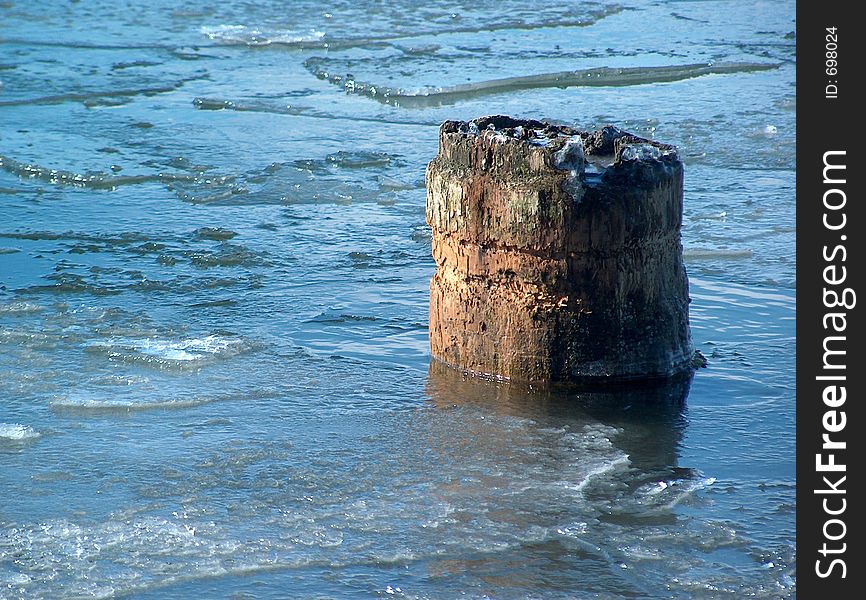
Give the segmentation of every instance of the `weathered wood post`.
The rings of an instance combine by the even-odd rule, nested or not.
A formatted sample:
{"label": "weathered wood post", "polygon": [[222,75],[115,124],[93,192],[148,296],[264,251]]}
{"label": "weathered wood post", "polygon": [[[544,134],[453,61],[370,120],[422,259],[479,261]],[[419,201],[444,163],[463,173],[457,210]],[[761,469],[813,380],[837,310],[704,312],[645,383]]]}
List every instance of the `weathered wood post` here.
{"label": "weathered wood post", "polygon": [[451,366],[476,373],[524,381],[627,380],[668,377],[692,369],[693,352],[688,321],[688,281],[683,263],[680,235],[683,205],[683,167],[674,147],[635,136],[610,126],[591,133],[534,121],[495,115],[468,122],[447,121],[441,126],[439,152],[427,169],[427,221],[433,230],[432,251],[438,267],[430,286],[430,339],[432,355]]}

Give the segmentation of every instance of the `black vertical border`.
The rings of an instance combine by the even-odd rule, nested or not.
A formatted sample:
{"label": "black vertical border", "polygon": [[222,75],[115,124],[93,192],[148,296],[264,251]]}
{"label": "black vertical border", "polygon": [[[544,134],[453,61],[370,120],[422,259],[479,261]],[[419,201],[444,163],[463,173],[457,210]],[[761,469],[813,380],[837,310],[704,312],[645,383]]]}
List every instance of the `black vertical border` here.
{"label": "black vertical border", "polygon": [[[854,12],[855,2],[820,2],[799,0],[796,12],[797,109],[797,158],[796,162],[797,254],[797,595],[802,598],[863,598],[866,570],[862,548],[866,541],[860,523],[860,512],[866,510],[860,490],[864,489],[863,471],[865,427],[863,421],[863,381],[866,365],[860,303],[866,303],[866,289],[863,285],[863,265],[862,238],[866,233],[861,182],[866,172],[860,138],[866,109],[866,94],[860,93],[866,60],[866,31]],[[846,466],[845,472],[817,472],[816,455],[822,452],[825,413],[830,410],[845,411],[846,424],[842,431],[830,434],[834,440],[847,442],[845,450],[823,450],[825,464],[829,451],[835,455],[835,462]],[[824,289],[841,292],[846,288],[863,294],[852,309],[825,306]],[[846,365],[844,369],[824,370],[824,344],[826,336],[845,336],[844,342],[833,340],[831,346],[847,351],[844,356],[834,355],[834,363]],[[846,165],[845,171],[833,170],[830,178],[845,178],[845,184],[829,184],[824,182],[824,156],[827,151],[845,151],[845,155],[833,155],[832,162]],[[824,403],[822,393],[831,383],[846,386],[846,402],[833,410]],[[844,208],[830,212],[824,205],[824,194],[831,189],[842,189],[846,199]],[[823,327],[826,313],[845,313],[846,331],[842,333]],[[843,265],[846,269],[846,281],[834,286],[826,284],[824,268],[837,265],[829,274],[839,278]],[[827,530],[833,538],[844,532],[845,536],[835,541],[825,539],[825,525],[833,517],[845,522],[844,528],[837,522],[829,524]],[[844,212],[847,223],[843,229],[832,231],[823,224],[825,212],[831,225],[838,225]],[[815,493],[829,487],[823,479],[824,475],[845,494]],[[828,42],[836,37],[836,73],[829,72],[833,58]],[[845,381],[819,381],[816,376],[844,374]],[[827,498],[829,510],[839,510],[845,502],[845,512],[835,516],[828,515],[822,503]],[[834,557],[845,561],[845,570],[838,562],[826,577],[819,576],[819,570],[826,574]],[[839,204],[843,196],[832,191],[829,203]],[[832,550],[845,549],[837,554],[821,553],[825,543]],[[831,417],[838,427],[839,413]],[[832,252],[840,244],[846,251]],[[839,485],[838,481],[841,474],[847,478]]]}

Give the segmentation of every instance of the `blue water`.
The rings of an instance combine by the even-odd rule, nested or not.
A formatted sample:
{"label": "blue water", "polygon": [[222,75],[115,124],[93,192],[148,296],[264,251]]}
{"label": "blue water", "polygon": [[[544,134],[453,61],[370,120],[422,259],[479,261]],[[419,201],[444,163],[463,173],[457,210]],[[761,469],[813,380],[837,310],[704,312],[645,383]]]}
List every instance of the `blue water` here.
{"label": "blue water", "polygon": [[[442,2],[170,2],[0,2],[0,598],[372,597],[439,598],[787,598],[795,595],[794,362],[794,6],[786,1],[625,2],[565,4],[481,1],[457,9]],[[710,364],[684,384],[633,391],[541,389],[473,380],[430,365],[426,330],[429,279],[434,271],[424,213],[424,166],[436,153],[439,122],[497,113],[551,119],[585,129],[608,123],[678,146],[685,163],[684,250],[691,283],[692,337]],[[657,67],[678,67],[662,82]]]}

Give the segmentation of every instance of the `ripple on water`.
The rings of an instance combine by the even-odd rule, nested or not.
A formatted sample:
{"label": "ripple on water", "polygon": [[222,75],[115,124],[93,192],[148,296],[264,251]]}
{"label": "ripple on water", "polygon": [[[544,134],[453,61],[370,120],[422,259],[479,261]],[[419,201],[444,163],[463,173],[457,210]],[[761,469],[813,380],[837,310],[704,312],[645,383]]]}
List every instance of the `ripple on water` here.
{"label": "ripple on water", "polygon": [[[297,3],[293,10],[293,21],[301,25],[288,29],[276,27],[267,23],[283,21],[283,15],[258,25],[242,25],[234,23],[205,24],[199,28],[199,33],[215,44],[231,46],[235,45],[276,48],[339,48],[378,47],[388,41],[421,36],[449,34],[480,34],[505,30],[530,30],[548,27],[587,27],[623,10],[618,4],[599,6],[592,2],[586,6],[555,3],[545,5],[529,4],[515,0],[482,1],[464,5],[457,13],[452,3],[426,2],[424,10],[418,10],[417,3],[410,0],[400,0],[389,4],[389,10],[370,12],[364,3],[339,3],[332,6],[331,12],[322,13],[317,3]],[[427,46],[408,49],[417,52],[429,51]]]}
{"label": "ripple on water", "polygon": [[213,402],[216,398],[206,397],[172,398],[168,399],[156,398],[133,394],[107,396],[103,394],[96,395],[85,391],[79,391],[63,397],[52,400],[50,404],[53,409],[60,411],[68,411],[81,410],[99,412],[112,412],[116,411],[125,412],[141,411],[159,409],[181,409],[199,406]]}
{"label": "ripple on water", "polygon": [[[301,159],[290,162],[272,164],[229,177],[204,177],[172,182],[170,187],[181,200],[195,204],[247,206],[275,204],[300,204],[323,203],[349,204],[355,201],[372,202],[388,198],[399,190],[410,189],[413,185],[390,176],[384,177],[385,173],[404,164],[397,157],[386,153],[358,151],[339,151],[323,158]],[[196,234],[208,240],[222,234],[211,229],[199,229]],[[267,110],[261,107],[235,105],[229,102],[224,107],[236,110]],[[213,104],[197,98],[196,105],[200,108]]]}
{"label": "ripple on water", "polygon": [[237,396],[223,391],[217,394],[203,392],[194,379],[187,386],[177,382],[175,373],[159,373],[149,377],[137,374],[107,375],[97,375],[69,389],[65,394],[57,396],[50,401],[51,409],[58,412],[81,411],[88,414],[120,412],[133,412],[157,409],[182,409],[195,407],[227,399],[235,399]]}

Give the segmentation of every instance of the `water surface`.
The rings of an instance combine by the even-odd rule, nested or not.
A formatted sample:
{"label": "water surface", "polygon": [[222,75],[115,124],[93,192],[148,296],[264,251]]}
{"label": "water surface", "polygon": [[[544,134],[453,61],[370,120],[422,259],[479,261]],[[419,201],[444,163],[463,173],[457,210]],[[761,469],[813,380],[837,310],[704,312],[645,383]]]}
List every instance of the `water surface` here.
{"label": "water surface", "polygon": [[[0,3],[0,598],[187,597],[626,598],[781,598],[794,596],[794,8],[789,2],[650,2],[558,4],[497,1],[457,9],[444,3],[312,2],[138,2]],[[472,380],[430,365],[426,328],[429,279],[434,269],[424,211],[423,167],[436,153],[439,122],[498,113],[555,120],[587,130],[610,122],[678,147],[687,167],[683,243],[691,283],[693,340],[711,363],[689,382],[631,391],[536,389]]]}

